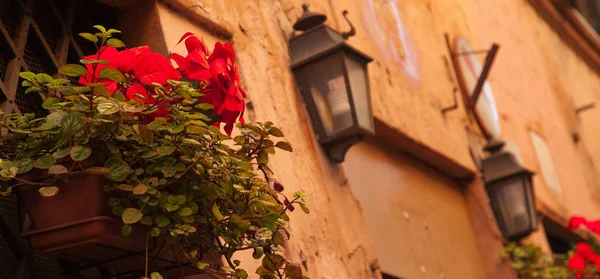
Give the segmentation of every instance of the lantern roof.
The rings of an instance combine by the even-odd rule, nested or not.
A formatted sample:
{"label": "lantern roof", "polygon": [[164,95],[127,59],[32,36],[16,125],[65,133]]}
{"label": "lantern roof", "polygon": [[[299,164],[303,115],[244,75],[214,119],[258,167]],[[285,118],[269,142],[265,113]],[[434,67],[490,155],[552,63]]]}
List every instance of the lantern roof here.
{"label": "lantern roof", "polygon": [[307,63],[311,62],[338,50],[343,49],[355,54],[363,59],[366,64],[374,59],[351,46],[347,44],[342,34],[326,25],[322,24],[290,39],[291,60],[292,68],[296,68],[302,66]]}
{"label": "lantern roof", "polygon": [[482,161],[482,171],[484,180],[487,185],[494,182],[518,175],[523,174],[533,175],[533,173],[523,167],[518,161],[512,153],[501,150],[504,145],[503,141],[496,139],[491,139],[484,149],[492,153],[489,157]]}

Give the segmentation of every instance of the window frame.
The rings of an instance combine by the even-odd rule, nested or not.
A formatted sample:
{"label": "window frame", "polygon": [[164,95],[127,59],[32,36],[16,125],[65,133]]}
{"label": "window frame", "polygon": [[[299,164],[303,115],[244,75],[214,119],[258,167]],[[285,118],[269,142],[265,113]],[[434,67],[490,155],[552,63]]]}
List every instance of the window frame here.
{"label": "window frame", "polygon": [[576,54],[580,56],[593,70],[600,73],[600,36],[587,21],[576,8],[563,0],[528,0],[538,13],[558,34],[561,39],[574,50]]}

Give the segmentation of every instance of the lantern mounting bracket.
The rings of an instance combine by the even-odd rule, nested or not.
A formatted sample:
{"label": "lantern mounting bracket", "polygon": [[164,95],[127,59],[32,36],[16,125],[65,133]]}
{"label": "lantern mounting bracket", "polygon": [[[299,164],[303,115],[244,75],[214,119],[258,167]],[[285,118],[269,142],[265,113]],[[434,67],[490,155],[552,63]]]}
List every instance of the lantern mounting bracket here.
{"label": "lantern mounting bracket", "polygon": [[349,25],[350,26],[350,30],[346,32],[341,33],[344,40],[346,40],[350,37],[355,35],[356,33],[356,31],[354,26],[351,22],[347,16],[348,12],[349,11],[345,10],[341,13]]}
{"label": "lantern mounting bracket", "polygon": [[458,56],[465,56],[482,54],[486,54],[485,63],[478,79],[475,87],[470,97],[468,97],[468,106],[472,109],[476,104],[481,94],[482,89],[485,82],[488,76],[497,53],[499,49],[499,44],[494,43],[489,50],[478,50],[467,52],[453,52],[450,42],[448,34],[446,32],[445,37],[447,47],[454,66],[456,68],[457,63],[454,59]]}
{"label": "lantern mounting bracket", "polygon": [[453,93],[453,105],[448,107],[443,108],[441,109],[441,113],[445,116],[447,112],[455,110],[458,108],[458,104],[456,94],[457,96],[457,91],[458,91],[456,87],[454,87],[453,90],[452,95]]}
{"label": "lantern mounting bracket", "polygon": [[592,102],[585,105],[575,108],[575,112],[579,117],[579,114],[585,111],[595,108],[596,104],[595,102]]}

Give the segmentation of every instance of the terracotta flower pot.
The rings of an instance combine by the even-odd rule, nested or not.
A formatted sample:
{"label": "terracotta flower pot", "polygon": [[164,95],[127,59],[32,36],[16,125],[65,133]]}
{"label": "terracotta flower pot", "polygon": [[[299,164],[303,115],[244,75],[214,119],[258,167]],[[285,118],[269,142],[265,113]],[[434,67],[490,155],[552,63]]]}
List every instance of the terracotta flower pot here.
{"label": "terracotta flower pot", "polygon": [[[82,268],[95,266],[115,269],[121,273],[138,273],[145,270],[145,260],[146,240],[148,228],[140,225],[134,227],[132,235],[124,238],[121,234],[122,221],[113,217],[108,202],[111,194],[103,192],[103,186],[110,182],[103,176],[80,173],[71,176],[68,181],[59,181],[56,185],[59,189],[58,193],[51,197],[42,197],[38,191],[41,186],[31,185],[20,187],[19,190],[26,209],[35,229],[22,235],[33,248],[69,261]],[[177,266],[175,261],[169,259],[170,250],[167,246],[166,252],[160,254],[156,261],[150,260],[150,268],[169,267]],[[21,178],[31,181],[40,181],[48,177],[46,170],[34,170]],[[160,244],[152,241],[149,246],[149,253],[151,257],[156,255]],[[186,274],[196,274],[197,270],[189,268],[184,268]],[[90,167],[94,163],[84,162],[83,167]]]}

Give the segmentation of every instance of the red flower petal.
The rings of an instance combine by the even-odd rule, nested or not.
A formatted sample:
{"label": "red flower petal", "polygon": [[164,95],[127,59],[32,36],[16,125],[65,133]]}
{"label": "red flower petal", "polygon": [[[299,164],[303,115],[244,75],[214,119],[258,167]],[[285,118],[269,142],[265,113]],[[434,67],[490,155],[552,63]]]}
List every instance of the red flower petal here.
{"label": "red flower petal", "polygon": [[125,49],[119,53],[118,62],[118,66],[120,71],[127,72],[132,71],[140,55],[151,51],[148,46],[141,46],[135,48]]}
{"label": "red flower petal", "polygon": [[582,217],[576,216],[572,216],[570,220],[567,229],[572,230],[579,228],[580,225],[585,225],[588,223],[586,219]]}
{"label": "red flower petal", "polygon": [[139,56],[139,62],[135,64],[134,70],[134,74],[142,83],[146,84],[150,84],[154,82],[161,84],[166,84],[168,80],[179,80],[181,76],[173,67],[168,59],[158,53],[148,52],[149,53],[144,53]]}
{"label": "red flower petal", "polygon": [[569,259],[567,266],[569,268],[573,270],[580,270],[585,269],[586,265],[586,261],[585,260],[581,255],[575,254]]}
{"label": "red flower petal", "polygon": [[575,248],[576,254],[580,255],[585,259],[589,261],[593,261],[597,256],[594,251],[592,247],[588,244],[583,242],[576,244],[576,250]]}
{"label": "red flower petal", "polygon": [[147,104],[151,104],[155,102],[155,99],[151,96],[148,95],[147,91],[142,85],[138,84],[135,84],[127,88],[126,92],[126,96],[128,100],[134,100]]}

